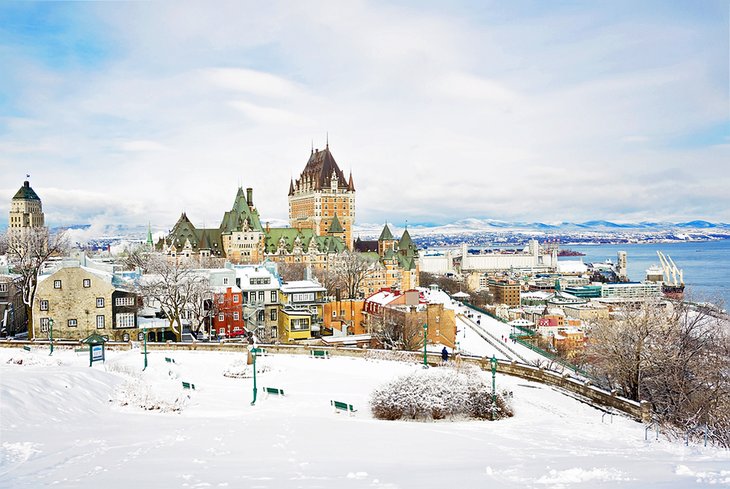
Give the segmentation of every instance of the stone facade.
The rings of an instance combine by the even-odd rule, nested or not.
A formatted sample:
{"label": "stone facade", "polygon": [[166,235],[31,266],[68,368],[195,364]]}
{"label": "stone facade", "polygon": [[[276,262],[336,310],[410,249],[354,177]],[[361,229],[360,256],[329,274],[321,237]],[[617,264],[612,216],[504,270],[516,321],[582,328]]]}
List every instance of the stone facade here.
{"label": "stone facade", "polygon": [[81,266],[65,266],[52,273],[40,278],[33,307],[33,321],[34,337],[40,339],[49,338],[49,319],[53,320],[53,339],[84,339],[94,332],[113,341],[126,341],[136,338],[138,334],[136,313],[137,305],[136,296],[132,293],[116,289],[111,282],[111,275]]}
{"label": "stone facade", "polygon": [[1,335],[13,336],[18,333],[25,332],[27,328],[27,313],[25,305],[22,298],[22,289],[21,276],[4,274],[0,276],[0,315]]}

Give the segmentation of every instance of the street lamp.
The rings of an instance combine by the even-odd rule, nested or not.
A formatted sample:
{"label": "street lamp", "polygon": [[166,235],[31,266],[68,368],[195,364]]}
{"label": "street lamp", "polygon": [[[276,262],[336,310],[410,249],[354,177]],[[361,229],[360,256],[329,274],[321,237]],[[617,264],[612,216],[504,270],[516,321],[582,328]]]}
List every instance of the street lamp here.
{"label": "street lamp", "polygon": [[148,364],[147,353],[147,331],[146,327],[144,328],[143,329],[143,334],[144,350],[143,355],[144,353],[144,366],[143,371],[147,368]]}
{"label": "street lamp", "polygon": [[251,403],[252,406],[254,406],[256,401],[257,395],[256,371],[256,360],[257,354],[262,350],[255,346],[249,351],[252,353],[253,361],[253,400]]}
{"label": "street lamp", "polygon": [[428,328],[427,323],[424,323],[423,326],[424,339],[423,342],[423,368],[428,368],[427,357],[427,336]]}
{"label": "street lamp", "polygon": [[50,357],[53,353],[54,348],[53,345],[53,341],[52,330],[54,321],[51,317],[49,320],[49,333],[50,347],[50,351],[49,355]]}
{"label": "street lamp", "polygon": [[494,355],[493,355],[490,361],[491,365],[492,379],[492,405],[491,410],[492,420],[494,420],[494,415],[496,407],[496,382],[495,382],[497,367],[497,360]]}

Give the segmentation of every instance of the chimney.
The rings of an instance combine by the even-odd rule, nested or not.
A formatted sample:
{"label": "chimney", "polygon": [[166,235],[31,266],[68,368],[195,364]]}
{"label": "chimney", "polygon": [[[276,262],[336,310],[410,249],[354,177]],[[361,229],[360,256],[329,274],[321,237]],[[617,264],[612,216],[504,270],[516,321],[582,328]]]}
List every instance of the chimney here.
{"label": "chimney", "polygon": [[253,199],[252,195],[253,193],[253,189],[249,187],[249,188],[246,189],[247,195],[247,203],[249,207],[252,207],[253,205]]}

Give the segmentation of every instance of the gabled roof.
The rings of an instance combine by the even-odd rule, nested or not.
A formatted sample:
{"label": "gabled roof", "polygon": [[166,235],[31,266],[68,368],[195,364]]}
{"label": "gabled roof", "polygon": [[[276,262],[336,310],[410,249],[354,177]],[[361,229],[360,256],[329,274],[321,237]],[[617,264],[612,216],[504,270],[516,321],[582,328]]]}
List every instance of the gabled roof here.
{"label": "gabled roof", "polygon": [[246,195],[243,188],[239,187],[231,210],[225,213],[219,228],[221,232],[225,233],[234,231],[240,229],[247,220],[250,230],[261,232],[263,231],[261,224],[259,215],[257,209],[252,211],[248,204]]}
{"label": "gabled roof", "polygon": [[13,200],[19,199],[30,200],[41,200],[34,191],[29,185],[29,181],[24,181],[23,185],[16,193],[13,198]]}
{"label": "gabled roof", "polygon": [[337,214],[335,214],[329,229],[327,233],[340,233],[344,232],[344,230],[338,218]]}
{"label": "gabled roof", "polygon": [[377,241],[393,240],[395,239],[392,234],[387,224],[386,223]]}
{"label": "gabled roof", "polygon": [[358,237],[354,242],[354,246],[353,247],[354,251],[363,252],[376,252],[377,254],[378,248],[378,240],[362,240]]}
{"label": "gabled roof", "polygon": [[312,152],[308,161],[300,177],[297,181],[297,187],[303,185],[305,180],[311,180],[315,190],[321,190],[330,187],[330,180],[334,172],[338,179],[338,188],[343,189],[348,189],[348,183],[341,169],[340,169],[327,146],[324,150],[317,150]]}

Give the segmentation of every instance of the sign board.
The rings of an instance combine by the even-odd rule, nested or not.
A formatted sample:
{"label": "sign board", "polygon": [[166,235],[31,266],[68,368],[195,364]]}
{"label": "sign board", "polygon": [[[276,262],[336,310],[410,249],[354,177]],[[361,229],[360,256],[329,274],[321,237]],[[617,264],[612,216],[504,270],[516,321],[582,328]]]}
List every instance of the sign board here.
{"label": "sign board", "polygon": [[97,345],[90,345],[90,366],[96,361],[100,361],[105,362],[105,353],[103,344],[99,344]]}

